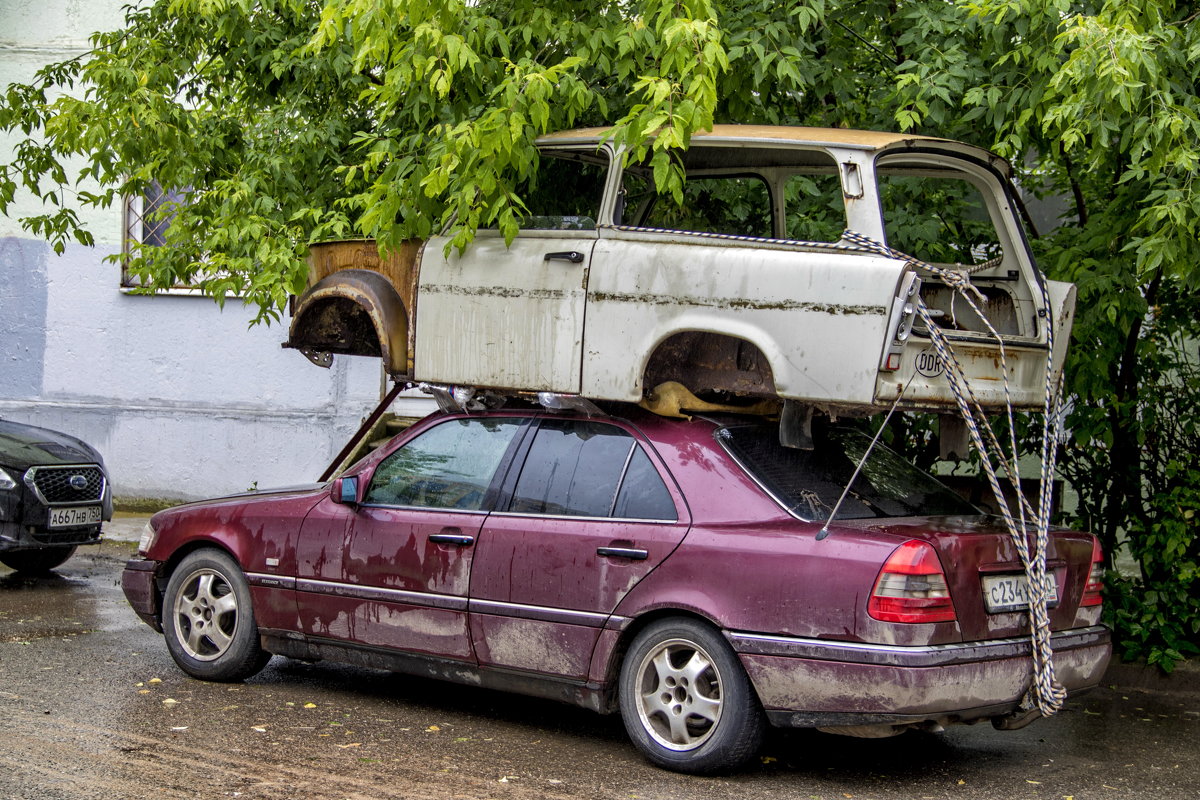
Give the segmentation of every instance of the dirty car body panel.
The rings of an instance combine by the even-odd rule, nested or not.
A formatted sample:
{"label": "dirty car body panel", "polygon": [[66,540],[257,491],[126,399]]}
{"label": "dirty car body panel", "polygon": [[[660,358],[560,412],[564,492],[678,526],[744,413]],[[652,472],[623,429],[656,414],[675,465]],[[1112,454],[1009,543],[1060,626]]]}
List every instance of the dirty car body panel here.
{"label": "dirty car body panel", "polygon": [[[872,736],[1012,716],[1028,691],[1032,675],[1027,611],[1017,602],[984,596],[1020,589],[1020,560],[1004,529],[928,477],[873,454],[844,510],[819,539],[827,510],[861,447],[862,434],[833,426],[819,428],[813,452],[781,448],[771,423],[731,419],[670,420],[616,404],[600,417],[507,408],[476,414],[434,413],[324,486],[200,503],[161,512],[124,575],[125,594],[141,618],[204,649],[189,616],[193,601],[178,572],[206,553],[228,556],[237,569],[201,568],[215,583],[248,584],[251,607],[229,618],[227,634],[252,617],[253,647],[302,659],[326,658],[560,699],[604,712],[630,714],[667,745],[642,748],[656,764],[700,772],[733,762],[685,760],[717,745],[713,719],[763,718],[771,723]],[[1090,534],[1052,531],[1047,556],[1054,598],[1049,610],[1058,679],[1071,694],[1098,684],[1111,650],[1092,580],[1098,551]],[[706,691],[672,690],[704,707],[675,728],[654,727],[669,712],[650,691],[631,712],[623,704],[657,676],[709,676]],[[743,711],[734,706],[741,680],[749,693]]]}

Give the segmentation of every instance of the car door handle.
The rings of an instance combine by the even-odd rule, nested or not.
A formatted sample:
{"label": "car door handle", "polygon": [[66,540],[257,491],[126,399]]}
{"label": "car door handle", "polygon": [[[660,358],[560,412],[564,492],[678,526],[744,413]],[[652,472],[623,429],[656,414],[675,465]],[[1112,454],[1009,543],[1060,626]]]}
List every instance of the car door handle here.
{"label": "car door handle", "polygon": [[474,537],[469,535],[455,534],[432,534],[427,538],[434,543],[462,546],[468,546],[472,545],[474,541]]}
{"label": "car door handle", "polygon": [[648,558],[648,551],[643,549],[622,547],[598,547],[597,554],[602,556],[622,558],[633,560],[644,560]]}
{"label": "car door handle", "polygon": [[546,253],[544,257],[544,261],[557,260],[562,260],[574,263],[582,263],[586,257],[582,252],[571,250],[573,251],[561,251]]}

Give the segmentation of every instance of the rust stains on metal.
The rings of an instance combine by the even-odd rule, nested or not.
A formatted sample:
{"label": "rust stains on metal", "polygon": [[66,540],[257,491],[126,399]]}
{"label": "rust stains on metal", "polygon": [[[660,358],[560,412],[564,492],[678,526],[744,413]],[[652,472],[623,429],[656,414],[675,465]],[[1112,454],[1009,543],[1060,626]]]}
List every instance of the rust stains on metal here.
{"label": "rust stains on metal", "polygon": [[381,357],[389,373],[393,375],[411,374],[408,348],[409,317],[401,298],[386,276],[366,269],[342,269],[320,280],[298,299],[285,347],[300,349],[311,359],[332,353]]}
{"label": "rust stains on metal", "polygon": [[[310,244],[308,285],[310,289],[338,271],[358,269],[376,272],[386,277],[397,294],[409,318],[415,310],[420,257],[425,241],[418,239],[407,240],[381,257],[377,241],[364,239],[319,242]],[[410,325],[407,330],[407,362],[402,369],[392,374],[412,374],[412,358],[415,348],[415,329]]]}
{"label": "rust stains on metal", "polygon": [[311,244],[309,248],[309,287],[338,270],[356,268],[370,269],[386,275],[398,289],[404,301],[411,301],[415,287],[414,278],[415,268],[424,240],[414,239],[403,242],[396,250],[387,252],[386,257],[380,257],[377,243],[373,240],[358,240],[328,241]]}
{"label": "rust stains on metal", "polygon": [[1010,293],[999,287],[976,286],[984,298],[974,300],[983,314],[983,318],[949,286],[928,283],[922,291],[922,298],[935,317],[937,323],[941,329],[985,333],[991,333],[984,319],[1001,335],[1023,335],[1014,300]]}
{"label": "rust stains on metal", "polygon": [[506,298],[524,298],[536,300],[560,300],[566,296],[563,291],[550,289],[529,289],[501,286],[480,287],[468,286],[458,286],[443,284],[428,284],[421,287],[422,294],[447,294],[461,296],[499,297]]}
{"label": "rust stains on metal", "polygon": [[868,315],[873,316],[884,316],[888,311],[883,305],[867,305],[822,303],[796,300],[760,301],[734,297],[702,297],[682,295],[669,295],[646,293],[626,293],[596,292],[590,297],[594,301],[607,301],[625,303],[643,303],[649,305],[662,305],[704,307],[722,309],[753,310],[775,310],[782,311],[797,310],[848,316]]}
{"label": "rust stains on metal", "polygon": [[734,337],[708,332],[685,332],[670,337],[661,343],[650,358],[645,371],[643,386],[654,387],[670,383],[676,383],[709,397],[714,392],[753,397],[773,397],[776,393],[772,370],[766,358],[754,344]]}

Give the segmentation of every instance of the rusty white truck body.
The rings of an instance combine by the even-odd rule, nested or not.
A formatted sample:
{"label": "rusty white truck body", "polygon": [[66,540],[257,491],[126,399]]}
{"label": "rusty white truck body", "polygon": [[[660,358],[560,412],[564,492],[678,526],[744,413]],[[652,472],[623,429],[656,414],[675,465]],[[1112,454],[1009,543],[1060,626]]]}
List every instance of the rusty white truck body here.
{"label": "rusty white truck body", "polygon": [[[953,347],[982,406],[995,407],[1005,403],[998,332],[1009,369],[1008,395],[1018,409],[1042,404],[1050,346],[1054,373],[1062,368],[1074,307],[1074,286],[1044,280],[1034,261],[1018,216],[1019,200],[1009,181],[1007,163],[984,150],[948,140],[890,133],[786,127],[716,125],[677,155],[687,172],[683,206],[655,193],[648,165],[624,162],[599,129],[568,131],[541,138],[538,182],[526,196],[530,213],[510,246],[496,230],[481,230],[463,253],[450,250],[445,236],[411,243],[381,259],[371,241],[313,245],[309,289],[295,301],[288,343],[317,363],[328,364],[333,354],[378,355],[393,378],[501,390],[543,391],[638,403],[668,380],[727,403],[779,397],[830,413],[872,413],[900,398],[902,407],[943,410],[953,407],[953,397],[928,331],[913,309],[921,296]],[[991,330],[936,274],[844,238],[846,229],[942,268],[966,271]]]}

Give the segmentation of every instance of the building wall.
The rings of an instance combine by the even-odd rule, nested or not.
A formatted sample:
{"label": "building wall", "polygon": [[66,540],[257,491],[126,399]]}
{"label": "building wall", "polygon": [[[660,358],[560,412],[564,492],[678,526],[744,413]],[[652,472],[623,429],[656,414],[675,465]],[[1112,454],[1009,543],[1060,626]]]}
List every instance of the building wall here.
{"label": "building wall", "polygon": [[[69,432],[91,443],[105,455],[117,498],[191,499],[248,489],[313,481],[378,401],[381,386],[379,360],[337,357],[331,370],[316,368],[296,351],[281,349],[285,326],[248,326],[255,313],[232,300],[222,310],[208,298],[182,295],[137,296],[120,291],[120,266],[103,258],[121,251],[122,214],[119,208],[85,212],[85,221],[96,238],[96,247],[69,246],[61,256],[21,229],[15,218],[37,209],[35,200],[24,196],[0,223],[0,416]],[[120,26],[122,0],[6,0],[0,4],[0,86],[30,79],[39,65],[71,57],[85,50],[88,33]],[[412,399],[396,410],[417,416],[433,407],[426,399]],[[0,162],[6,161],[19,137],[0,138]]]}

